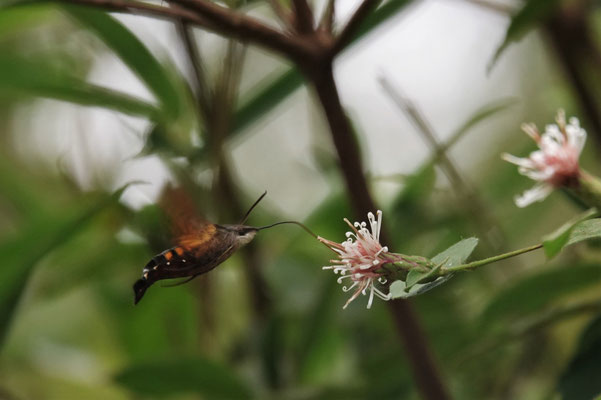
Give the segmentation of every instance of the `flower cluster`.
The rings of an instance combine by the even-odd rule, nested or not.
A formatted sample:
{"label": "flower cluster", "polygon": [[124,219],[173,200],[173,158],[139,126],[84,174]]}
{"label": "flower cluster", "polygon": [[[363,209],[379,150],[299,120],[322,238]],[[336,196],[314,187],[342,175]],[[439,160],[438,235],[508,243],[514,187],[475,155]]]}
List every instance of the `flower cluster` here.
{"label": "flower cluster", "polygon": [[586,140],[586,131],[580,127],[579,120],[573,116],[566,125],[565,113],[561,110],[557,113],[556,124],[547,125],[544,133],[540,134],[535,124],[523,124],[522,129],[538,144],[539,150],[532,152],[528,158],[521,158],[505,153],[501,157],[506,161],[518,165],[520,173],[538,182],[533,188],[516,197],[515,202],[518,207],[523,207],[544,199],[556,188],[562,186],[569,186],[577,180],[580,174],[579,157]]}
{"label": "flower cluster", "polygon": [[389,253],[387,247],[381,245],[379,239],[382,222],[382,212],[377,210],[377,219],[371,211],[368,215],[371,232],[365,222],[351,224],[345,217],[344,221],[351,227],[351,231],[346,233],[347,240],[341,243],[335,242],[319,237],[317,239],[338,254],[338,259],[329,261],[334,265],[324,266],[323,270],[331,270],[335,273],[341,275],[338,279],[338,283],[342,283],[347,278],[353,283],[349,286],[342,286],[345,292],[355,289],[353,293],[344,306],[344,309],[361,294],[366,295],[369,290],[369,297],[367,308],[371,307],[375,295],[384,300],[390,300],[390,295],[384,293],[376,287],[376,283],[385,284],[386,280],[382,274],[377,272],[382,264],[396,261],[393,254]]}

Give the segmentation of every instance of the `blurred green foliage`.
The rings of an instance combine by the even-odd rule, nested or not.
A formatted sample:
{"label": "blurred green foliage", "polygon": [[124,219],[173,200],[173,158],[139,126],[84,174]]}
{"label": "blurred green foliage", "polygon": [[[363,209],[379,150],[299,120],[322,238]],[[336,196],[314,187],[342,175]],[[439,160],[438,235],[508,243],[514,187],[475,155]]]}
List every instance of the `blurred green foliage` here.
{"label": "blurred green foliage", "polygon": [[[121,19],[96,10],[43,2],[0,9],[0,285],[0,398],[19,400],[40,399],[404,399],[417,397],[406,357],[384,303],[377,303],[368,312],[359,300],[342,313],[345,296],[333,276],[319,270],[332,255],[303,232],[294,230],[261,232],[253,245],[259,269],[247,268],[251,255],[240,253],[208,275],[176,288],[153,287],[140,305],[133,307],[131,287],[147,260],[170,245],[169,223],[158,203],[134,210],[119,201],[125,188],[118,188],[117,165],[106,165],[91,189],[77,181],[75,171],[64,171],[56,159],[49,165],[37,149],[24,149],[18,144],[29,132],[19,131],[19,119],[37,118],[42,97],[107,110],[144,120],[142,157],[158,157],[176,181],[185,186],[207,216],[237,217],[223,187],[231,183],[236,199],[245,207],[255,196],[232,171],[228,178],[228,141],[250,141],[250,125],[267,117],[305,82],[299,72],[288,66],[257,86],[237,94],[222,113],[230,124],[222,133],[200,110],[193,86],[172,60],[144,43]],[[601,258],[597,244],[575,245],[548,264],[541,256],[519,258],[457,276],[414,300],[448,386],[457,399],[551,398],[586,399],[599,392],[599,378]],[[414,173],[404,177],[386,206],[386,224],[393,232],[392,250],[431,257],[476,231],[474,212],[463,196],[438,178],[440,155],[463,145],[460,139],[482,122],[511,139],[504,151],[526,153],[525,138],[507,135],[517,127],[493,125],[494,118],[511,104],[504,100],[478,109]],[[580,210],[559,193],[531,209],[517,210],[511,197],[525,187],[524,178],[500,162],[496,150],[469,172],[476,195],[495,219],[480,247],[466,238],[472,258],[491,256],[489,249],[513,249],[533,242]],[[303,221],[322,237],[342,240],[345,227],[341,219],[351,215],[347,194],[343,192],[334,160],[326,160],[317,166],[331,190]],[[99,54],[114,56],[150,93],[145,98],[89,81],[89,75]],[[501,51],[527,29],[534,28],[549,11],[547,2],[527,1],[511,22]],[[409,1],[387,0],[360,28],[356,43],[366,37],[387,34],[381,25],[406,10]],[[255,225],[284,219],[279,211],[260,207],[251,219]],[[219,87],[239,88],[232,72],[231,85],[219,85],[209,73],[209,99],[220,99]],[[570,231],[569,245],[590,237],[589,224]],[[564,83],[557,83],[568,108],[572,104]],[[583,163],[600,170],[593,150]],[[215,43],[214,58],[228,44]],[[91,158],[78,167],[94,171]],[[260,295],[266,298],[264,307],[257,306]],[[319,157],[327,158],[330,152],[320,149]],[[71,49],[74,36],[81,45]]]}

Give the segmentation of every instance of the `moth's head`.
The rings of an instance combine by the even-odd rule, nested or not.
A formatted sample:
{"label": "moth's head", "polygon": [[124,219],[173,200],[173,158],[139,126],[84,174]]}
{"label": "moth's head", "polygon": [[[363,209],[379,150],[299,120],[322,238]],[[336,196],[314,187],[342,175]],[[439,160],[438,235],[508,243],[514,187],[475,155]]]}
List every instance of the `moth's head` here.
{"label": "moth's head", "polygon": [[244,225],[223,225],[223,228],[228,231],[232,236],[233,234],[234,239],[239,246],[242,246],[247,244],[253,240],[258,230],[257,228]]}

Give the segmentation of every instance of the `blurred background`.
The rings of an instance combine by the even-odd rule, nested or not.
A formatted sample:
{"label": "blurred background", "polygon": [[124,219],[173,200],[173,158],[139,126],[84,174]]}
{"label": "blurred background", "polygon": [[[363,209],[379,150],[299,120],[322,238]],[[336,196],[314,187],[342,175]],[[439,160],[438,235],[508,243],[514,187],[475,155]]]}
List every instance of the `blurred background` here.
{"label": "blurred background", "polygon": [[[378,301],[367,311],[363,296],[342,311],[346,298],[333,274],[321,270],[332,255],[298,227],[284,225],[259,233],[253,243],[210,273],[178,288],[152,287],[135,308],[131,286],[149,259],[174,243],[167,207],[193,207],[212,222],[234,223],[265,189],[269,193],[248,220],[254,227],[290,218],[304,222],[317,234],[338,242],[344,239],[343,217],[354,218],[323,111],[301,75],[278,55],[179,23],[134,15],[114,14],[52,2],[5,2],[0,17],[0,399],[420,399],[402,344],[385,303]],[[480,237],[473,260],[538,243],[541,237],[581,211],[581,206],[560,192],[525,209],[517,209],[512,198],[534,184],[500,159],[502,151],[525,157],[535,146],[519,128],[521,122],[551,123],[559,107],[578,117],[590,136],[581,163],[589,172],[601,172],[601,49],[601,14],[593,1],[387,0],[375,12],[357,38],[335,61],[335,79],[362,152],[366,176],[395,243],[386,243],[394,251],[431,257],[464,237]],[[412,301],[448,391],[457,399],[592,399],[601,389],[601,253],[595,243],[572,247],[550,263],[538,252],[463,274]],[[280,23],[267,1],[231,1],[226,4],[278,28]],[[334,25],[342,26],[361,1],[338,0]],[[190,202],[175,204],[168,187],[182,187]],[[317,16],[324,12],[326,1],[310,2]]]}

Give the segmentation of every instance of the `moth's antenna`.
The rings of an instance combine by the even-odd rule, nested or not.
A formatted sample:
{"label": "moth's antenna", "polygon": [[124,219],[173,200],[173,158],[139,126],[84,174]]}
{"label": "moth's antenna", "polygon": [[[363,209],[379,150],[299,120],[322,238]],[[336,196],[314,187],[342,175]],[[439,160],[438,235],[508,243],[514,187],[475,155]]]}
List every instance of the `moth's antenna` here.
{"label": "moth's antenna", "polygon": [[249,216],[252,211],[262,199],[266,196],[267,192],[266,190],[255,202],[246,213],[243,218],[241,222],[239,223],[240,225],[244,224],[247,220]]}
{"label": "moth's antenna", "polygon": [[299,226],[302,228],[312,236],[317,239],[317,235],[310,230],[307,226],[297,221],[283,221],[272,224],[256,228],[258,230],[257,231],[273,227],[278,225],[285,224],[294,224]]}

